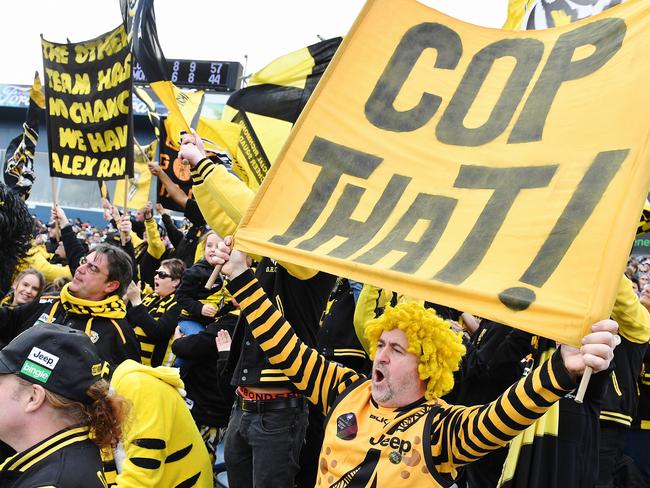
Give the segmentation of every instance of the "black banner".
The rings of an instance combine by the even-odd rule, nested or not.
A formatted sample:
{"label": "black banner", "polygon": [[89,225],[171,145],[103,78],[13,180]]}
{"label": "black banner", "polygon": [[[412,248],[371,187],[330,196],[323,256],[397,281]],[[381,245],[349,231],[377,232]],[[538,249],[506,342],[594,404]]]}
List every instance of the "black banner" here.
{"label": "black banner", "polygon": [[47,123],[50,164],[50,175],[54,177],[91,180],[109,180],[120,179],[126,174],[133,176],[132,75],[132,56],[130,52],[125,27],[121,26],[93,40],[78,43],[58,44],[41,39],[44,67]]}

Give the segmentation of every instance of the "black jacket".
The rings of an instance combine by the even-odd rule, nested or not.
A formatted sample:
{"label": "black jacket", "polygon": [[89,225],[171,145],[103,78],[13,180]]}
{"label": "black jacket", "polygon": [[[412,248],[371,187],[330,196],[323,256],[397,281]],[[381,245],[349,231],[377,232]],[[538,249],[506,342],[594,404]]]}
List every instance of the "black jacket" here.
{"label": "black jacket", "polygon": [[23,488],[46,487],[73,488],[106,488],[106,483],[99,448],[88,439],[88,427],[79,427],[64,429],[26,450],[16,454],[7,460],[0,470],[0,488]]}
{"label": "black jacket", "polygon": [[[214,268],[203,258],[193,266],[185,271],[180,284],[176,292],[176,296],[181,309],[179,320],[192,320],[200,323],[206,325],[214,321],[217,317],[209,317],[201,315],[201,311],[204,304],[201,300],[206,300],[210,302],[217,302],[216,294],[220,294],[223,287],[223,280],[218,277],[211,289],[206,289],[205,286]],[[234,310],[229,300],[220,307],[218,303],[213,304],[219,309],[219,316]]]}
{"label": "black jacket", "polygon": [[324,316],[317,337],[317,349],[325,358],[336,362],[352,369],[360,373],[366,373],[370,371],[371,363],[356,334],[354,326],[355,301],[352,289],[347,279],[341,278],[330,297],[330,303],[328,311]]}
{"label": "black jacket", "polygon": [[[301,280],[293,276],[283,267],[270,258],[263,257],[256,269],[255,275],[264,290],[291,325],[300,339],[309,347],[315,347],[320,318],[324,310],[329,295],[336,281],[336,277],[327,273],[319,272],[310,279]],[[268,361],[265,354],[258,345],[244,319],[240,318],[236,328],[226,371],[232,373],[231,386],[269,386],[294,388],[282,372],[272,367]]]}
{"label": "black jacket", "polygon": [[650,348],[647,348],[644,358],[644,366],[639,379],[639,401],[636,416],[633,425],[637,428],[644,430],[650,430]]}
{"label": "black jacket", "polygon": [[639,395],[638,379],[642,369],[644,355],[647,349],[648,343],[641,344],[630,341],[624,335],[619,335],[621,342],[616,348],[614,359],[614,370],[609,379],[609,384],[604,396],[600,416],[601,423],[605,422],[610,426],[615,426],[629,429],[636,414]]}
{"label": "black jacket", "polygon": [[95,345],[99,355],[103,360],[109,362],[112,366],[116,366],[126,359],[140,360],[140,346],[132,328],[125,319],[112,319],[94,316],[90,314],[78,314],[66,311],[58,294],[41,295],[39,300],[25,305],[13,308],[7,307],[0,308],[0,342],[3,347],[20,333],[33,325],[40,320],[44,322],[61,324],[86,333]]}
{"label": "black jacket", "polygon": [[195,200],[191,199],[186,202],[184,214],[192,224],[185,234],[178,230],[169,215],[165,214],[162,215],[162,221],[167,231],[170,241],[175,249],[175,257],[182,259],[188,268],[194,264],[195,255],[199,240],[205,229],[206,223]]}
{"label": "black jacket", "polygon": [[467,351],[461,362],[460,369],[460,376],[456,385],[457,393],[454,403],[468,406],[479,405],[493,401],[511,385],[521,378],[523,371],[522,361],[530,352],[531,335],[527,333],[489,320],[483,319],[467,345]]}
{"label": "black jacket", "polygon": [[219,378],[219,372],[218,363],[221,358],[216,346],[215,339],[219,330],[226,329],[232,336],[238,317],[234,314],[227,314],[198,333],[180,338],[173,342],[172,351],[179,357],[190,361],[189,365],[181,370],[186,392],[186,402],[197,425],[204,425],[220,427],[227,427],[234,396],[234,389]]}

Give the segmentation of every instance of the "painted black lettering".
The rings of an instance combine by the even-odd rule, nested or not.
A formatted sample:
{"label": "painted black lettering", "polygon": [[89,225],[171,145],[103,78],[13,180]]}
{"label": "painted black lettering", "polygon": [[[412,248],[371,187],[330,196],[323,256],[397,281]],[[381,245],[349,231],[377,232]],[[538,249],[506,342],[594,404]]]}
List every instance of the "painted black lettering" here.
{"label": "painted black lettering", "polygon": [[346,185],[334,209],[320,230],[312,237],[295,246],[300,249],[311,251],[326,243],[336,236],[346,237],[347,241],[328,252],[329,256],[345,259],[365,245],[375,236],[395,207],[402,195],[411,178],[394,174],[365,222],[350,218],[366,189],[349,184]]}
{"label": "painted black lettering", "polygon": [[310,193],[302,206],[295,219],[284,234],[273,236],[269,241],[278,244],[285,245],[295,238],[305,235],[314,223],[326,203],[331,197],[340,179],[344,174],[367,179],[382,162],[382,158],[337,144],[319,137],[315,137],[307,151],[304,161],[321,167],[321,171],[312,186]]}
{"label": "painted black lettering", "polygon": [[462,165],[454,185],[458,188],[483,189],[493,189],[494,191],[469,234],[457,252],[447,265],[433,277],[437,280],[457,285],[463,282],[477,267],[487,252],[504,220],[520,191],[525,189],[546,187],[557,170],[557,165],[511,168],[497,168],[477,166]]}
{"label": "painted black lettering", "polygon": [[[629,149],[603,152],[598,154],[587,171],[549,235],[531,264],[521,277],[520,281],[534,286],[541,287],[553,273],[589,217],[629,153]],[[536,299],[536,293],[528,288],[516,286],[502,291],[498,296],[500,301],[512,310],[518,311],[527,309]]]}
{"label": "painted black lettering", "polygon": [[394,103],[401,89],[424,49],[432,48],[437,50],[437,55],[434,68],[452,70],[457,66],[462,54],[462,45],[460,37],[456,32],[447,27],[437,23],[423,23],[413,27],[407,31],[400,41],[366,103],[365,112],[367,119],[378,128],[396,132],[406,132],[415,130],[426,124],[436,112],[441,102],[441,97],[427,93],[423,93],[420,100],[416,106],[404,111],[395,110]]}
{"label": "painted black lettering", "polygon": [[[580,79],[593,73],[599,69],[620,50],[626,33],[626,25],[622,19],[614,18],[608,18],[586,24],[562,35],[558,39],[535,85],[522,110],[521,114],[510,135],[508,143],[524,143],[541,140],[545,123],[553,102],[562,84],[567,81]],[[592,46],[596,49],[588,57],[573,61],[574,54],[582,46]]]}
{"label": "painted black lettering", "polygon": [[[440,121],[436,128],[436,137],[443,143],[461,146],[477,146],[488,143],[498,137],[505,130],[518,106],[543,54],[544,46],[542,42],[534,39],[504,39],[485,47],[474,56]],[[465,126],[464,120],[497,59],[510,56],[516,59],[516,64],[502,92],[487,121],[479,127],[469,128]]]}
{"label": "painted black lettering", "polygon": [[[354,260],[356,262],[372,265],[392,251],[400,251],[406,254],[389,269],[406,273],[413,273],[421,266],[436,246],[450,219],[458,200],[448,197],[424,194],[418,194],[415,200],[388,236],[375,246]],[[428,222],[426,228],[417,242],[405,240],[407,236],[420,219]]]}
{"label": "painted black lettering", "polygon": [[543,285],[553,272],[589,217],[613,178],[620,168],[629,153],[628,149],[602,152],[598,154],[580,182],[566,207],[533,262],[523,275],[520,281],[539,287]]}

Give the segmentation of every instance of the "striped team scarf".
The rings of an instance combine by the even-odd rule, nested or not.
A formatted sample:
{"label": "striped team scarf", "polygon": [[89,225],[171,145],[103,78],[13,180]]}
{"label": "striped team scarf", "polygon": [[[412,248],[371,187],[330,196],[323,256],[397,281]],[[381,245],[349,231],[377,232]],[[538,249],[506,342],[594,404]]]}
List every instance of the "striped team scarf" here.
{"label": "striped team scarf", "polygon": [[100,301],[94,301],[82,299],[73,296],[69,291],[69,284],[65,284],[60,293],[61,303],[67,313],[71,313],[81,315],[91,315],[97,317],[102,317],[112,319],[123,319],[126,315],[126,305],[119,296],[112,295],[105,299]]}

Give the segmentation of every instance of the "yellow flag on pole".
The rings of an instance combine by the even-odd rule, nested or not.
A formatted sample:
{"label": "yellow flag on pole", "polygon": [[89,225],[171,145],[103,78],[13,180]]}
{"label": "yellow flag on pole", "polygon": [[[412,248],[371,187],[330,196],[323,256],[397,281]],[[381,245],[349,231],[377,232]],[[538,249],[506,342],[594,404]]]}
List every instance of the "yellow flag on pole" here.
{"label": "yellow flag on pole", "polygon": [[[127,197],[127,208],[136,210],[141,209],[149,199],[151,180],[151,174],[147,166],[147,162],[155,160],[157,144],[157,140],[153,140],[149,145],[143,147],[136,144],[134,148],[134,154],[135,158],[134,167],[134,176],[129,179],[129,184]],[[115,187],[114,198],[115,202],[124,202],[125,183],[124,180],[118,180]]]}
{"label": "yellow flag on pole", "polygon": [[557,28],[524,32],[489,29],[466,24],[411,0],[369,0],[341,46],[237,230],[236,245],[243,250],[362,281],[463,310],[568,344],[578,345],[592,323],[609,316],[650,182],[649,114],[650,110],[650,66],[644,59],[650,48],[650,2],[631,0],[586,20]]}

